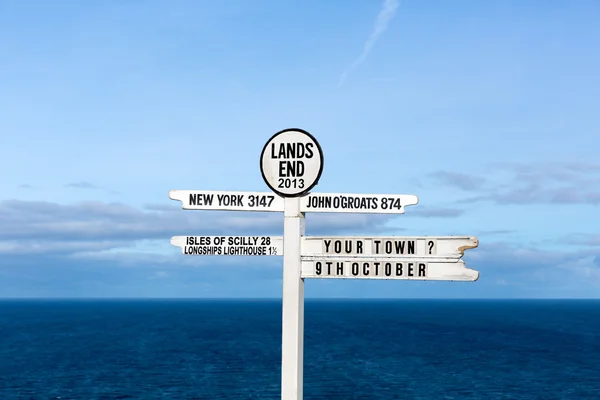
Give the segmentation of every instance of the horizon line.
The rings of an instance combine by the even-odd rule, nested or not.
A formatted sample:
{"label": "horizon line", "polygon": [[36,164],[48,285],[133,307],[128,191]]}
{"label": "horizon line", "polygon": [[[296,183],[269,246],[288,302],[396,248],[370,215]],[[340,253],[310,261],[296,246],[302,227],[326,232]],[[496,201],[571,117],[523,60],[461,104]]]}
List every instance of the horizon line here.
{"label": "horizon line", "polygon": [[[339,300],[362,301],[395,300],[431,300],[444,301],[453,300],[470,301],[493,300],[600,300],[600,297],[371,297],[367,298],[347,297],[311,297],[303,299],[306,301],[318,301]],[[282,301],[282,297],[0,297],[0,301],[13,300],[186,300],[205,301],[224,300],[245,301],[249,300],[274,301]]]}

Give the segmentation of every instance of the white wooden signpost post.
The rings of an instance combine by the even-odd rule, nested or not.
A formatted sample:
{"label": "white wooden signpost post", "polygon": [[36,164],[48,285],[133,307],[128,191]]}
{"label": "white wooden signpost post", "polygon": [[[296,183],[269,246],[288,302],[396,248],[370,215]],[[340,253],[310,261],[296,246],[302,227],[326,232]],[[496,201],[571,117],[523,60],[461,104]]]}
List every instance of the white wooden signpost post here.
{"label": "white wooden signpost post", "polygon": [[284,236],[176,236],[171,239],[172,244],[181,248],[184,255],[283,256],[282,357],[281,400],[301,400],[303,396],[304,279],[308,278],[385,279],[453,281],[476,281],[480,275],[478,271],[467,269],[463,260],[464,250],[478,247],[478,238],[455,236],[306,237],[304,213],[308,212],[349,213],[403,214],[406,206],[418,204],[417,195],[329,193],[309,193],[317,185],[323,171],[324,159],[321,147],[312,134],[300,129],[286,129],[275,134],[265,144],[260,159],[260,170],[265,182],[272,192],[246,192],[191,190],[173,190],[168,193],[171,199],[181,201],[183,210],[217,210],[284,212]]}

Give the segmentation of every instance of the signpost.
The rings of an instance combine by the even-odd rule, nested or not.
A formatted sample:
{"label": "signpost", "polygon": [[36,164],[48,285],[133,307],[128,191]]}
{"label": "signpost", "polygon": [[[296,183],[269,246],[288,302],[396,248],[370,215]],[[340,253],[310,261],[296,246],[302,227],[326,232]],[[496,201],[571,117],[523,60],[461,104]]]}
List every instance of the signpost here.
{"label": "signpost", "polygon": [[410,236],[402,237],[398,236],[360,237],[352,236],[342,237],[331,236],[333,237],[303,237],[302,250],[302,255],[355,256],[370,256],[411,257],[451,259],[457,260],[463,256],[465,250],[478,247],[478,238],[467,236],[463,237],[457,236]]}
{"label": "signpost", "polygon": [[283,198],[268,192],[252,192],[192,190],[170,190],[169,197],[174,200],[178,200],[182,202],[182,208],[185,210],[212,210],[235,211],[260,211],[283,212],[284,208],[284,203]]}
{"label": "signpost", "polygon": [[415,195],[396,195],[374,194],[367,195],[363,194],[331,193],[314,193],[302,198],[301,201],[301,212],[308,212],[337,213],[364,213],[387,214],[403,214],[405,206],[418,204],[418,197]]}
{"label": "signpost", "polygon": [[424,258],[417,259],[399,258],[340,258],[316,257],[312,259],[303,260],[301,278],[337,278],[382,279],[421,280],[462,281],[476,281],[479,276],[479,272],[465,268],[464,260],[448,261],[436,260],[432,261]]}
{"label": "signpost", "polygon": [[283,255],[283,237],[279,236],[176,236],[171,239],[172,245],[181,247],[183,255],[232,255],[255,256],[270,256]]}
{"label": "signpost", "polygon": [[173,190],[168,193],[171,199],[181,201],[183,210],[215,210],[284,212],[284,236],[174,236],[170,244],[180,247],[184,255],[224,255],[283,256],[281,400],[302,400],[303,393],[304,278],[425,280],[448,281],[476,281],[480,275],[478,271],[467,269],[463,260],[464,250],[478,247],[478,239],[470,236],[457,236],[305,237],[305,212],[347,213],[404,214],[406,206],[418,204],[418,196],[405,194],[309,193],[318,184],[323,168],[323,154],[320,144],[310,133],[300,129],[286,129],[273,135],[264,146],[260,158],[261,173],[266,184],[273,192],[244,192],[188,190]]}

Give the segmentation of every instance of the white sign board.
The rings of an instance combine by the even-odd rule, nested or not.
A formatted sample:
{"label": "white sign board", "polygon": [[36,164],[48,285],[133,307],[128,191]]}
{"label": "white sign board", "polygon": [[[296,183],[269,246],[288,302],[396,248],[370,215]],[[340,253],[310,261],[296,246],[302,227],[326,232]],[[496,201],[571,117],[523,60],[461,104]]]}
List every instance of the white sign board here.
{"label": "white sign board", "polygon": [[301,212],[308,212],[337,213],[365,213],[388,214],[402,214],[405,212],[404,207],[418,204],[418,197],[415,195],[381,194],[358,194],[336,193],[312,193],[301,199]]}
{"label": "white sign board", "polygon": [[250,192],[228,191],[190,190],[170,190],[169,197],[173,200],[178,200],[182,202],[182,208],[186,210],[217,210],[240,211],[259,211],[284,212],[284,203],[283,198],[275,194],[268,192]]}
{"label": "white sign board", "polygon": [[250,256],[278,256],[283,255],[283,237],[279,236],[175,236],[171,238],[171,245],[181,247],[183,255],[227,255]]}
{"label": "white sign board", "polygon": [[466,268],[463,260],[448,261],[424,259],[391,258],[354,258],[348,257],[346,258],[319,258],[309,261],[302,260],[301,278],[335,278],[358,279],[417,280],[450,281],[477,281],[480,272]]}
{"label": "white sign board", "polygon": [[311,190],[318,182],[321,176],[323,168],[323,153],[317,140],[308,132],[300,129],[287,129],[277,133],[268,140],[262,151],[260,162],[261,173],[266,184],[277,194],[283,197],[296,197],[301,196]]}
{"label": "white sign board", "polygon": [[304,312],[304,278],[332,278],[455,281],[476,281],[480,275],[478,271],[467,269],[462,258],[464,251],[478,246],[477,238],[468,236],[460,237],[449,236],[305,237],[305,212],[333,213],[404,214],[406,206],[417,205],[419,200],[416,195],[394,194],[310,193],[321,177],[324,161],[322,149],[315,137],[301,129],[285,129],[272,136],[263,147],[260,159],[260,168],[263,179],[272,192],[258,192],[171,190],[168,197],[181,202],[184,210],[215,210],[283,212],[283,236],[176,236],[171,239],[172,245],[180,247],[184,255],[224,255],[283,256],[282,334],[281,361],[281,400],[301,400],[303,396]]}
{"label": "white sign board", "polygon": [[457,259],[463,256],[465,250],[478,247],[478,238],[468,236],[390,236],[368,237],[346,236],[333,236],[331,237],[304,237],[302,245],[302,257],[313,256],[317,257],[330,256],[366,256],[422,258],[444,258]]}

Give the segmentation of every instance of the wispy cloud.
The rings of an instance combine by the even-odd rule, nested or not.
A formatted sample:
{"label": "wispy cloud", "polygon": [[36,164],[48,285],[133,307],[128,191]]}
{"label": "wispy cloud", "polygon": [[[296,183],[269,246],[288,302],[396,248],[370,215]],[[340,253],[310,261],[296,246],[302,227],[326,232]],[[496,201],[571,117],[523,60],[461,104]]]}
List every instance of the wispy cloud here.
{"label": "wispy cloud", "polygon": [[[0,224],[4,229],[0,231],[0,254],[44,253],[71,254],[133,247],[138,241],[153,240],[162,240],[167,243],[171,236],[212,234],[231,235],[244,235],[282,234],[283,218],[280,213],[260,213],[208,212],[198,213],[185,211],[175,204],[155,205],[140,209],[119,203],[88,202],[66,205],[49,202],[11,200],[0,202]],[[307,234],[339,234],[351,232],[376,233],[382,232],[393,215],[339,214],[319,214],[307,216]]]}
{"label": "wispy cloud", "polygon": [[600,234],[570,234],[569,236],[563,237],[557,240],[557,242],[575,245],[589,246],[600,247]]}
{"label": "wispy cloud", "polygon": [[567,163],[525,164],[505,163],[491,166],[486,172],[485,176],[447,171],[439,171],[428,175],[435,185],[442,185],[472,193],[470,197],[459,200],[458,203],[471,203],[487,201],[500,205],[551,204],[600,204],[600,164],[590,163]]}
{"label": "wispy cloud", "polygon": [[526,280],[537,281],[556,288],[573,283],[600,286],[600,253],[598,249],[570,250],[565,249],[557,250],[545,250],[520,244],[512,244],[504,242],[486,243],[480,243],[478,250],[465,253],[465,259],[468,266],[481,272],[486,270],[493,269],[492,277],[515,283]]}
{"label": "wispy cloud", "polygon": [[475,176],[469,174],[445,171],[438,171],[429,175],[440,183],[446,185],[454,187],[461,189],[465,191],[474,191],[478,190],[482,186],[485,181],[485,179],[481,177]]}
{"label": "wispy cloud", "polygon": [[31,185],[27,184],[22,184],[18,185],[18,188],[21,189],[32,189],[33,187]]}
{"label": "wispy cloud", "polygon": [[487,236],[496,235],[505,235],[510,234],[515,232],[512,230],[506,230],[500,229],[498,230],[484,230],[478,231],[477,235],[483,235]]}
{"label": "wispy cloud", "polygon": [[88,182],[82,181],[81,182],[77,182],[69,183],[64,186],[67,188],[87,189],[94,189],[97,187],[96,186]]}
{"label": "wispy cloud", "polygon": [[399,0],[384,0],[381,10],[378,15],[376,20],[374,29],[365,44],[362,52],[357,59],[356,58],[349,68],[341,74],[337,87],[341,87],[345,82],[351,72],[364,62],[366,58],[374,46],[379,37],[384,33],[387,28],[389,22],[394,16],[399,4]]}
{"label": "wispy cloud", "polygon": [[453,208],[435,207],[425,206],[420,206],[410,212],[406,212],[405,216],[410,217],[437,218],[455,218],[460,216],[464,214],[465,210],[461,209]]}

